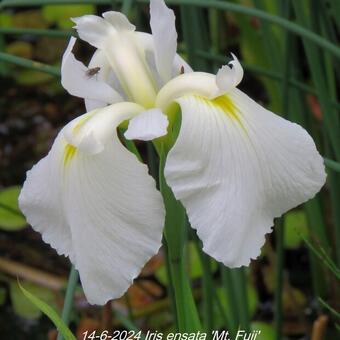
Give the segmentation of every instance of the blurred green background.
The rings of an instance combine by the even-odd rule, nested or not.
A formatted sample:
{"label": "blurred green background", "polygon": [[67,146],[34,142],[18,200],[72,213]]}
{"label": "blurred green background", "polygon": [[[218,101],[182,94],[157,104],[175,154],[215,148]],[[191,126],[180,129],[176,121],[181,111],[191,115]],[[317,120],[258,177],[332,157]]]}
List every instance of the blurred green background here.
{"label": "blurred green background", "polygon": [[[194,294],[205,330],[242,329],[262,330],[257,339],[340,339],[340,270],[340,107],[339,98],[340,46],[340,0],[238,0],[232,1],[172,0],[167,2],[175,11],[177,29],[179,33],[179,51],[195,70],[214,72],[229,60],[230,51],[238,56],[245,70],[245,76],[239,87],[258,102],[275,112],[305,127],[312,136],[325,159],[328,175],[327,184],[314,199],[288,213],[276,223],[275,232],[268,237],[260,258],[245,269],[229,270],[203,254],[195,234],[189,234],[185,259]],[[47,153],[60,128],[85,110],[82,100],[69,96],[59,83],[61,57],[71,35],[75,35],[69,18],[91,13],[98,14],[111,9],[124,12],[140,31],[150,32],[148,1],[128,1],[2,0],[0,4],[0,298],[0,339],[56,339],[55,325],[24,296],[17,283],[18,277],[23,287],[61,313],[70,267],[68,260],[59,256],[27,225],[17,206],[17,198],[27,170]],[[70,328],[81,339],[85,330],[121,329],[156,330],[165,334],[176,329],[164,257],[162,251],[148,263],[125,297],[101,308],[88,305],[79,284],[75,288],[74,304],[70,317]],[[75,53],[86,64],[94,50],[85,44],[78,43]],[[150,159],[150,145],[137,144],[145,160]]]}

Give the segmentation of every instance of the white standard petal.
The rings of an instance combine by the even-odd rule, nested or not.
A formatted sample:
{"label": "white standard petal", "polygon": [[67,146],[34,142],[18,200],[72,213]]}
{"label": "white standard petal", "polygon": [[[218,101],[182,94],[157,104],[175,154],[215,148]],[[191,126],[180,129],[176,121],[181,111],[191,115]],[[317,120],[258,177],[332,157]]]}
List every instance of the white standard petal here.
{"label": "white standard petal", "polygon": [[154,41],[155,55],[157,69],[163,81],[166,82],[172,78],[172,68],[177,48],[177,33],[175,25],[175,16],[172,10],[168,8],[163,0],[150,0],[150,24]]}
{"label": "white standard petal", "polygon": [[[160,74],[159,73],[156,63],[155,50],[155,43],[152,35],[147,33],[141,32],[136,32],[136,37],[140,46],[145,50],[145,56],[146,62],[157,84],[157,88],[160,89],[165,83]],[[172,65],[171,74],[171,79],[183,73],[188,73],[193,72],[192,68],[189,65],[180,55],[176,54],[175,55]]]}
{"label": "white standard petal", "polygon": [[[148,259],[158,252],[161,242],[164,219],[164,207],[160,193],[156,189],[155,181],[148,174],[147,167],[143,164],[120,143],[116,131],[117,126],[124,120],[129,119],[140,111],[140,107],[131,103],[119,103],[84,115],[69,123],[59,135],[49,155],[35,167],[28,176],[21,195],[20,206],[34,228],[49,236],[49,240],[53,247],[61,247],[63,242],[72,249],[72,260],[79,272],[85,295],[91,304],[103,304],[110,299],[120,297],[130,285]],[[94,148],[89,145],[92,140],[95,144]]]}
{"label": "white standard petal", "polygon": [[98,16],[94,15],[86,15],[79,17],[70,19],[76,24],[74,27],[77,31],[80,38],[81,39],[87,42],[93,46],[97,48],[102,49],[106,42],[108,37],[116,32],[115,28],[111,24],[110,22]]}
{"label": "white standard petal", "polygon": [[[220,95],[224,94],[228,92],[235,87],[240,83],[243,77],[244,73],[243,69],[240,63],[235,55],[231,53],[233,60],[226,65],[222,66],[217,73],[216,78],[216,83],[219,90],[214,96],[216,97]],[[232,67],[228,66],[231,65]]]}
{"label": "white standard petal", "polygon": [[169,122],[167,116],[163,114],[160,109],[151,109],[141,113],[129,121],[128,128],[124,135],[127,139],[131,140],[133,139],[146,141],[151,140],[158,138],[167,134],[167,129]]}
{"label": "white standard petal", "polygon": [[107,11],[109,12],[104,12],[102,15],[106,21],[108,21],[117,31],[121,31],[125,30],[130,31],[134,31],[136,27],[132,24],[129,21],[125,15],[119,12],[113,11]]}
{"label": "white standard petal", "polygon": [[79,36],[82,40],[86,41],[93,46],[99,49],[103,49],[113,35],[118,32],[127,31],[135,31],[135,26],[130,23],[125,15],[119,12],[112,11],[108,11],[103,13],[103,18],[95,15],[86,15],[79,17],[70,19],[76,24],[74,27],[78,31]]}
{"label": "white standard petal", "polygon": [[[92,75],[88,73],[89,69],[82,63],[75,58],[72,52],[76,39],[72,36],[62,58],[61,75],[61,81],[62,85],[71,95],[95,101],[104,105],[122,101],[122,97],[112,88],[106,83],[98,79],[98,75]],[[102,65],[96,65],[96,66],[100,74]],[[94,65],[92,65],[93,69]]]}
{"label": "white standard petal", "polygon": [[[250,260],[257,257],[265,240],[265,234],[270,232],[274,218],[313,197],[323,185],[326,177],[322,158],[317,151],[313,140],[303,128],[276,115],[260,106],[239,90],[235,89],[229,95],[210,100],[205,97],[189,95],[177,100],[182,110],[182,124],[178,138],[168,155],[165,167],[165,176],[177,199],[181,201],[186,208],[191,225],[197,232],[203,243],[204,251],[227,266],[236,267],[249,264]],[[208,83],[210,78],[204,75]]]}

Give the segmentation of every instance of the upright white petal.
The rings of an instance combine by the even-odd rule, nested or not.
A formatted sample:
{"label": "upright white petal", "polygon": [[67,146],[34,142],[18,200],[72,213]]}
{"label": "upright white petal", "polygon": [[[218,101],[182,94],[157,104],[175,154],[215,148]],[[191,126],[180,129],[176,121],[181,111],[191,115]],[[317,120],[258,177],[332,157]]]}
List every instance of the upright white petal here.
{"label": "upright white petal", "polygon": [[325,172],[322,158],[317,151],[313,140],[303,128],[280,117],[261,107],[238,89],[233,89],[229,95],[210,100],[205,97],[188,95],[178,99],[182,112],[182,125],[177,141],[169,153],[165,167],[165,176],[177,199],[181,201],[186,208],[191,225],[195,228],[204,245],[204,251],[227,266],[236,267],[249,264],[250,260],[257,257],[265,240],[265,234],[271,230],[274,218],[311,198],[318,192],[325,182]]}
{"label": "upright white petal", "polygon": [[[103,104],[103,106],[117,102],[122,101],[122,97],[112,88],[106,83],[98,79],[98,75],[94,75],[92,76],[88,75],[88,68],[74,57],[72,50],[77,39],[72,36],[62,58],[61,75],[61,82],[63,87],[72,95],[79,97],[97,101]],[[99,67],[99,74],[101,71],[102,65],[97,63],[96,67]],[[92,67],[95,67],[93,64]]]}
{"label": "upright white petal", "polygon": [[146,141],[151,140],[158,138],[167,134],[167,129],[169,122],[166,115],[164,115],[160,109],[151,109],[141,113],[129,121],[128,128],[124,135],[127,139],[131,140],[133,139],[142,140]]}
{"label": "upright white petal", "polygon": [[158,71],[163,81],[166,82],[172,78],[172,67],[176,53],[177,47],[177,33],[175,25],[175,16],[172,10],[168,8],[163,0],[150,0],[150,23],[154,42],[156,63]]}
{"label": "upright white petal", "polygon": [[[28,177],[21,194],[20,207],[34,227],[48,237],[53,247],[61,247],[63,242],[72,250],[72,260],[79,271],[83,288],[89,302],[95,304],[103,304],[110,299],[120,297],[132,282],[148,259],[157,252],[161,244],[162,231],[164,220],[164,207],[160,193],[156,189],[155,182],[148,174],[147,167],[136,159],[119,141],[116,130],[119,123],[136,115],[141,110],[138,105],[130,103],[120,103],[87,114],[78,118],[63,129],[56,140],[49,155],[34,167]],[[54,170],[48,172],[45,168]]]}
{"label": "upright white petal", "polygon": [[[244,73],[243,69],[236,56],[231,53],[233,60],[226,65],[222,66],[217,73],[216,78],[216,83],[219,89],[215,96],[224,94],[228,92],[238,85],[241,81],[243,77]],[[228,66],[232,64],[232,67]]]}
{"label": "upright white petal", "polygon": [[119,12],[111,11],[107,11],[109,12],[104,12],[102,15],[106,21],[107,20],[117,31],[127,30],[128,31],[134,31],[136,27],[132,24],[129,21],[125,15]]}
{"label": "upright white petal", "polygon": [[[138,41],[140,45],[145,51],[146,62],[151,72],[154,79],[156,80],[158,89],[160,89],[164,85],[164,81],[159,73],[158,68],[156,64],[156,52],[154,39],[152,35],[147,33],[141,32],[135,32]],[[190,66],[179,54],[175,54],[175,56],[172,64],[171,73],[171,79],[183,73],[187,73],[194,72]]]}
{"label": "upright white petal", "polygon": [[81,39],[88,42],[88,43],[97,48],[102,49],[106,43],[109,37],[116,32],[115,28],[111,24],[110,22],[98,16],[94,15],[86,15],[79,17],[70,19],[76,24],[74,27],[77,31],[80,38]]}

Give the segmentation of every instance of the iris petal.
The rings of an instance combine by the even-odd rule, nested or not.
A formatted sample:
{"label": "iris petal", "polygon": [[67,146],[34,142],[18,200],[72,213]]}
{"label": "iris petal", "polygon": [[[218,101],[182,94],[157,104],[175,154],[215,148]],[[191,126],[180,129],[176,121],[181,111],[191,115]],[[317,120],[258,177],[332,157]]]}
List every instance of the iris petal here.
{"label": "iris petal", "polygon": [[154,42],[156,65],[159,73],[163,81],[166,82],[172,78],[172,67],[176,53],[177,47],[177,33],[175,25],[175,16],[172,10],[169,9],[165,4],[163,0],[150,0],[150,23]]}
{"label": "iris petal", "polygon": [[[76,41],[75,37],[72,37],[64,53],[62,61],[61,74],[62,77],[61,82],[64,88],[72,95],[79,97],[88,99],[97,102],[99,106],[101,102],[102,106],[118,102],[123,100],[119,93],[109,86],[106,82],[102,81],[96,76],[88,75],[88,68],[74,57],[72,50]],[[99,67],[99,72],[101,71],[102,65],[95,65]]]}
{"label": "iris petal", "polygon": [[164,208],[161,196],[157,190],[154,180],[149,176],[147,167],[142,163],[120,143],[115,129],[123,120],[128,119],[140,112],[140,107],[131,103],[120,103],[84,115],[71,122],[59,134],[49,154],[43,159],[29,172],[19,199],[20,206],[33,228],[42,233],[44,239],[63,254],[68,255],[79,271],[84,291],[89,302],[93,304],[103,304],[110,299],[120,297],[125,291],[150,257],[156,254],[161,244],[162,231],[164,219]]}
{"label": "iris petal", "polygon": [[182,202],[187,211],[191,225],[195,228],[204,245],[204,251],[229,267],[237,267],[249,264],[250,260],[257,257],[265,240],[265,234],[271,230],[274,218],[313,197],[323,185],[326,177],[322,158],[317,151],[313,140],[302,127],[286,120],[261,107],[241,91],[234,89],[227,95],[210,100],[206,97],[189,95],[178,99],[182,112],[182,124],[177,141],[169,153],[165,167],[165,176],[177,199]]}

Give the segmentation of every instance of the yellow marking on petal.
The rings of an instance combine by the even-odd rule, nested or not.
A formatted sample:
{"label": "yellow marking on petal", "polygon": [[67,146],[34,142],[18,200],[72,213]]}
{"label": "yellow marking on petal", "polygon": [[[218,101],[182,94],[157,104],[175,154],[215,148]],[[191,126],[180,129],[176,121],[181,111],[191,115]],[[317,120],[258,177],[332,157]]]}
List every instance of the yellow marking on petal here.
{"label": "yellow marking on petal", "polygon": [[66,144],[64,151],[64,157],[63,161],[64,163],[64,167],[66,167],[67,166],[74,156],[77,150],[77,148],[70,144]]}
{"label": "yellow marking on petal", "polygon": [[82,126],[98,112],[97,108],[96,110],[93,111],[82,117],[75,125],[72,130],[73,133],[77,133]]}
{"label": "yellow marking on petal", "polygon": [[229,95],[223,95],[218,97],[217,97],[210,101],[212,104],[216,106],[226,114],[232,119],[236,121],[241,127],[245,132],[246,130],[240,118],[239,111],[238,109],[233,102],[228,96]]}
{"label": "yellow marking on petal", "polygon": [[233,102],[228,96],[229,95],[224,95],[217,97],[213,99],[209,99],[198,95],[194,95],[194,97],[204,102],[204,103],[220,110],[225,114],[232,120],[236,122],[242,129],[247,135],[246,127],[245,129],[245,127],[240,117],[240,112],[239,110]]}

